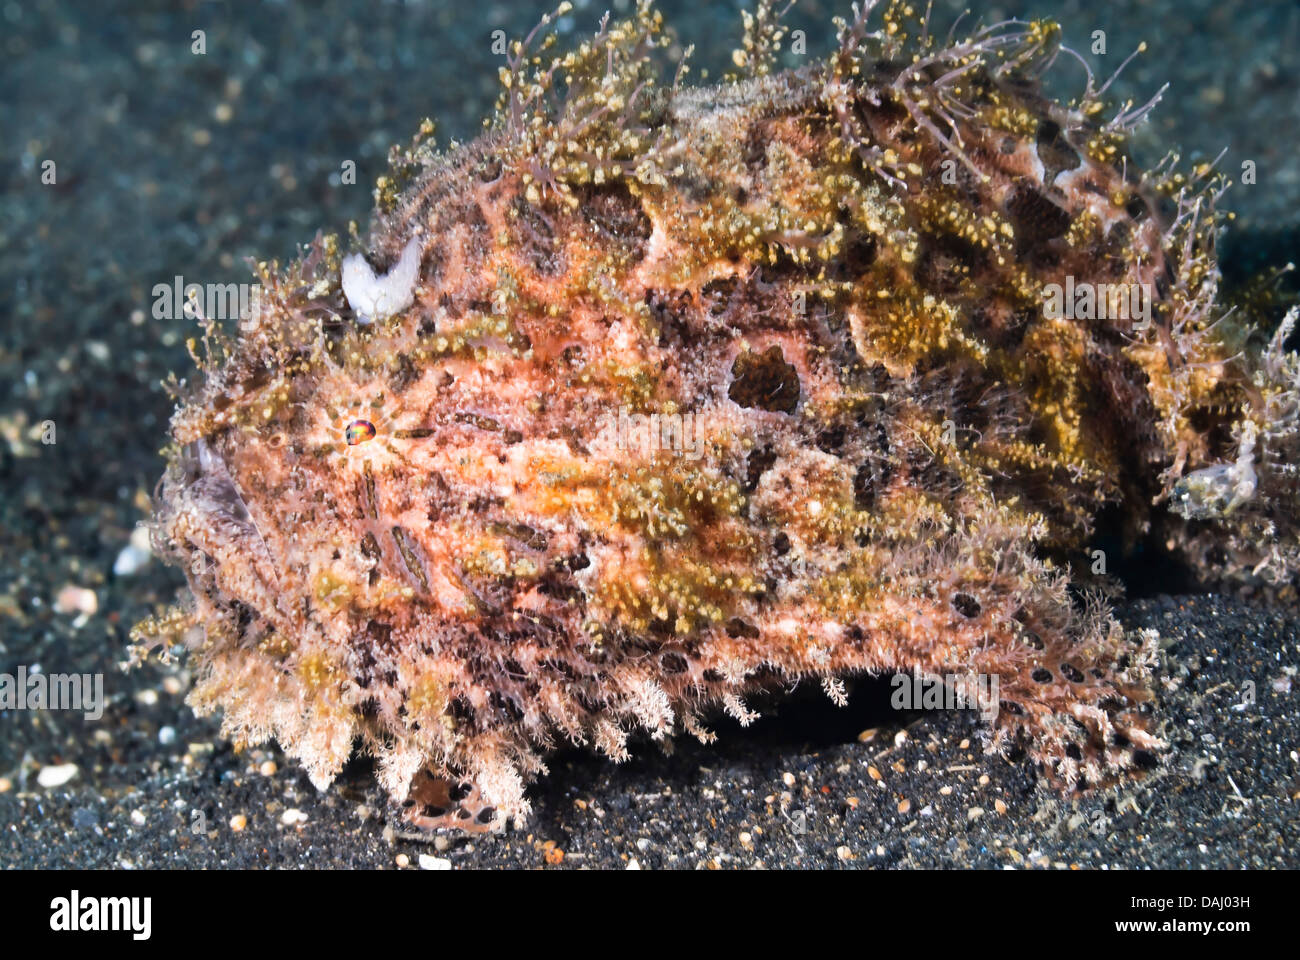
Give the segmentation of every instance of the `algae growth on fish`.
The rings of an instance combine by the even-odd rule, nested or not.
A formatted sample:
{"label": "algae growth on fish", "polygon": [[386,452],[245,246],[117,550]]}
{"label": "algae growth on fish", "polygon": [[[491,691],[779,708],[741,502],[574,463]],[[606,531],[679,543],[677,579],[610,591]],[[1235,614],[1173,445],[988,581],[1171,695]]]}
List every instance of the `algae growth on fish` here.
{"label": "algae growth on fish", "polygon": [[[1125,145],[1152,105],[1107,107],[1101,85],[1050,22],[1002,22],[954,39],[904,2],[855,9],[829,59],[792,71],[774,70],[784,30],[769,4],[748,15],[735,78],[691,88],[681,67],[662,67],[663,24],[648,4],[566,52],[544,24],[510,49],[499,107],[479,140],[437,151],[428,124],[376,187],[377,210],[368,237],[320,237],[290,266],[259,265],[264,294],[256,312],[228,331],[206,322],[195,377],[182,383],[154,519],[156,542],[188,574],[190,597],[137,628],[138,652],[183,644],[196,675],[192,707],[221,713],[223,734],[244,745],[275,738],[323,790],[357,749],[373,755],[381,783],[414,826],[487,830],[527,817],[526,786],[554,747],[579,743],[621,761],[638,742],[753,719],[755,698],[812,679],[839,703],[854,675],[918,672],[997,681],[987,748],[1024,747],[1049,780],[1067,787],[1099,785],[1158,761],[1161,719],[1149,710],[1157,637],[1120,628],[1090,567],[1102,525],[1130,544],[1158,539],[1202,581],[1294,601],[1300,546],[1295,519],[1299,363],[1281,347],[1296,317],[1263,341],[1217,301],[1218,180],[1209,170],[1137,169]],[[1045,99],[1039,81],[1047,69],[1077,71],[1079,95],[1069,104]]]}

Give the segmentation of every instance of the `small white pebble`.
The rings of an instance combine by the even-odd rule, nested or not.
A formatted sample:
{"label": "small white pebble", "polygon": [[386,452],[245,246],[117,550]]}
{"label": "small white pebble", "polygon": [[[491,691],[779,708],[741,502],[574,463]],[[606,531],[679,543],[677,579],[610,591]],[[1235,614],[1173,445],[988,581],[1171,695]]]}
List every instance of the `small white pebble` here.
{"label": "small white pebble", "polygon": [[267,760],[260,765],[259,772],[262,776],[269,777],[274,775],[277,771],[277,766],[275,762],[270,760]]}
{"label": "small white pebble", "polygon": [[426,854],[421,854],[419,857],[419,865],[422,870],[451,870],[452,865],[450,859],[436,857]]}
{"label": "small white pebble", "polygon": [[78,774],[80,768],[75,764],[54,765],[42,767],[37,776],[37,781],[40,786],[47,789],[65,785]]}
{"label": "small white pebble", "polygon": [[242,832],[247,825],[247,817],[242,814],[236,814],[230,818],[229,825],[233,832]]}
{"label": "small white pebble", "polygon": [[170,726],[165,726],[159,729],[158,737],[159,743],[163,745],[169,745],[175,742],[176,738],[176,732],[174,728]]}
{"label": "small white pebble", "polygon": [[54,603],[54,609],[61,614],[69,614],[76,613],[89,616],[97,612],[98,606],[98,598],[94,590],[73,585],[65,585],[57,594]]}
{"label": "small white pebble", "polygon": [[115,576],[122,577],[129,577],[133,576],[146,566],[151,559],[151,555],[148,551],[142,550],[133,544],[129,544],[118,553],[112,568]]}
{"label": "small white pebble", "polygon": [[796,780],[793,774],[789,772],[785,772],[782,776],[783,783],[788,787],[794,787]]}
{"label": "small white pebble", "polygon": [[131,811],[130,818],[130,822],[135,826],[140,827],[145,825],[147,821],[145,813],[139,809]]}
{"label": "small white pebble", "polygon": [[408,855],[404,853],[397,855],[395,859],[396,865],[400,868],[407,868],[410,864],[410,859]]}
{"label": "small white pebble", "polygon": [[628,862],[626,869],[639,871],[641,868],[639,863],[636,858],[631,858]]}
{"label": "small white pebble", "polygon": [[289,808],[281,817],[281,822],[286,825],[294,825],[307,822],[308,816],[304,813],[296,808]]}

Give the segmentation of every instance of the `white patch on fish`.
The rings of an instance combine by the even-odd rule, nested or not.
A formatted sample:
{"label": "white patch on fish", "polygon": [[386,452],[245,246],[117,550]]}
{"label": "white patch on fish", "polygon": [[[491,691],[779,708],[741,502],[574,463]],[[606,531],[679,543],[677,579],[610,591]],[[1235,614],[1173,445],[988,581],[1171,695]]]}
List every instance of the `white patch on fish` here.
{"label": "white patch on fish", "polygon": [[356,315],[358,323],[366,325],[400,313],[413,303],[420,262],[421,247],[418,237],[413,237],[406,245],[397,263],[385,275],[377,276],[363,255],[354,253],[343,259],[341,266],[341,284],[343,292]]}

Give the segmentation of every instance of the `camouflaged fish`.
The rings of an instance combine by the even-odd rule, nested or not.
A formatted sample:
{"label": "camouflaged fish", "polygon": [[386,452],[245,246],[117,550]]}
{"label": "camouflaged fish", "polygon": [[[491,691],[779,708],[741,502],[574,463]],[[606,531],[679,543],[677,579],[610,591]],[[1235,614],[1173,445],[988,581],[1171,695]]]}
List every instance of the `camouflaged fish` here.
{"label": "camouflaged fish", "polygon": [[[785,29],[766,2],[749,15],[733,78],[696,88],[661,63],[667,45],[659,15],[647,5],[565,53],[547,30],[567,4],[509,52],[498,110],[479,140],[437,151],[428,123],[377,186],[374,224],[364,240],[319,236],[291,266],[261,265],[262,302],[230,332],[206,322],[200,377],[177,388],[170,460],[156,503],[155,540],[188,573],[190,598],[137,629],[139,648],[183,642],[197,679],[189,701],[239,744],[276,739],[323,790],[357,748],[374,757],[378,778],[412,826],[491,830],[527,816],[526,786],[558,745],[583,744],[621,761],[636,742],[751,721],[756,699],[811,678],[840,703],[854,675],[913,672],[998,680],[986,747],[1027,746],[1026,759],[1060,786],[1095,786],[1155,762],[1163,744],[1150,705],[1157,637],[1120,628],[1092,571],[1098,537],[1160,544],[1204,582],[1291,600],[1300,563],[1296,519],[1300,363],[1282,348],[1297,315],[1264,340],[1217,302],[1215,202],[1224,184],[1206,171],[1138,170],[1125,144],[1152,104],[1115,110],[1052,23],[1007,21],[945,38],[905,3],[867,3],[839,26],[835,52],[798,70],[776,70]],[[1076,71],[1082,92],[1069,104],[1044,98],[1039,79],[1052,64]]]}

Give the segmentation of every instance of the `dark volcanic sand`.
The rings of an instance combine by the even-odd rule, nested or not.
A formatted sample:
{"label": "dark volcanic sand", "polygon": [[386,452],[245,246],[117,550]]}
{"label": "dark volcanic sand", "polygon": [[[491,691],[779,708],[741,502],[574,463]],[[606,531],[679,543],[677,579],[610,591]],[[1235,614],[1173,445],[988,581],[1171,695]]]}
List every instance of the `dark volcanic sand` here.
{"label": "dark volcanic sand", "polygon": [[[671,756],[646,743],[621,768],[578,752],[559,755],[533,793],[536,811],[527,829],[499,836],[412,842],[387,832],[382,799],[360,761],[324,795],[273,749],[236,754],[165,691],[146,704],[139,695],[160,689],[161,672],[141,674],[136,697],[117,704],[97,740],[81,720],[22,718],[19,739],[36,755],[79,763],[82,772],[65,790],[42,791],[31,772],[0,798],[1,862],[40,867],[395,866],[403,853],[415,868],[422,853],[459,867],[543,866],[552,847],[564,852],[563,865],[582,867],[936,867],[1294,867],[1299,865],[1300,731],[1292,688],[1300,619],[1211,597],[1160,598],[1127,605],[1126,624],[1159,629],[1166,650],[1159,709],[1172,750],[1143,781],[1068,799],[1037,783],[1029,766],[981,754],[974,714],[952,712],[917,715],[901,726],[889,708],[886,684],[860,682],[849,707],[838,711],[817,693],[788,701],[747,731],[719,718],[716,747],[680,740]],[[1255,682],[1256,702],[1240,709],[1247,680]],[[160,729],[174,730],[174,742],[160,746]],[[241,832],[231,828],[235,816],[247,818]],[[860,743],[856,735],[872,727],[876,734]],[[194,831],[197,810],[208,830]],[[259,772],[269,759],[277,772]]]}

